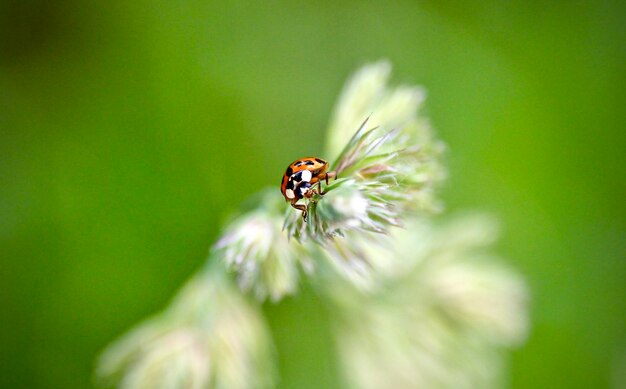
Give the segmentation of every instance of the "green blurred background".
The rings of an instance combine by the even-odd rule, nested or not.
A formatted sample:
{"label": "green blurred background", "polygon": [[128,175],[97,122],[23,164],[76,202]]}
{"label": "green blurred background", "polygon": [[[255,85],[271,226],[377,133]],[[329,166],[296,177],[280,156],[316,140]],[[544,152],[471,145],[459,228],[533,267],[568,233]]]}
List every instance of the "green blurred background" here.
{"label": "green blurred background", "polygon": [[[255,190],[278,183],[286,164],[303,155],[320,155],[329,114],[346,77],[363,63],[384,58],[393,61],[395,81],[423,84],[428,89],[427,112],[449,149],[447,160],[451,176],[442,193],[449,210],[478,209],[494,213],[502,219],[503,236],[498,249],[526,278],[532,290],[532,332],[527,344],[511,357],[510,382],[514,388],[609,388],[626,367],[626,7],[618,2],[423,2],[310,4],[306,2],[253,2],[222,5],[199,1],[2,1],[0,12],[0,388],[82,388],[91,386],[94,358],[107,343],[141,319],[165,306],[180,285],[202,264],[224,218]],[[305,285],[303,294],[265,308],[279,352],[281,388],[340,387],[328,320],[331,315]]]}

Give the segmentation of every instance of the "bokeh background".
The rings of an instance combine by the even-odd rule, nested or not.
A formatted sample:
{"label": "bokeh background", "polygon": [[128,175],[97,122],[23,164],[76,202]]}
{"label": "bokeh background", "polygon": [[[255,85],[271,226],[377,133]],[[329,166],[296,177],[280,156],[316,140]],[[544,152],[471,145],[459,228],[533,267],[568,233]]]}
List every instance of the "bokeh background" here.
{"label": "bokeh background", "polygon": [[[393,62],[395,81],[422,84],[428,91],[427,112],[448,148],[450,178],[441,193],[450,212],[476,208],[500,216],[504,233],[497,249],[525,276],[532,291],[532,332],[526,345],[510,356],[510,383],[513,388],[602,388],[626,384],[626,7],[618,1],[539,2],[533,1],[436,2],[234,2],[228,5],[201,1],[2,1],[0,12],[0,388],[90,388],[95,356],[107,343],[141,319],[165,306],[178,287],[202,265],[224,219],[257,189],[277,185],[287,163],[302,155],[319,155],[329,114],[346,77],[361,64],[386,57]],[[282,388],[340,387],[331,334],[331,313],[306,285],[300,295],[264,307],[278,348]]]}

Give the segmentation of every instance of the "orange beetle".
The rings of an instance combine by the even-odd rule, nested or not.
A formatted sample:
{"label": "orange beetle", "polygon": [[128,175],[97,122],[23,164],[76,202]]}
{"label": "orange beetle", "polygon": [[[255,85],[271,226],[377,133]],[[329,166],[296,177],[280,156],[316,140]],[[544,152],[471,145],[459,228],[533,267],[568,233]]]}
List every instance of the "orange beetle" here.
{"label": "orange beetle", "polygon": [[[303,212],[303,218],[306,222],[307,212],[307,206],[303,204],[296,204],[301,199],[306,198],[310,198],[315,194],[323,195],[325,193],[321,189],[321,181],[324,180],[327,185],[330,178],[336,178],[336,172],[328,172],[329,165],[327,161],[316,157],[305,157],[295,161],[288,166],[283,176],[281,183],[281,191],[286,200],[293,207]],[[318,188],[313,188],[314,184],[318,184]]]}

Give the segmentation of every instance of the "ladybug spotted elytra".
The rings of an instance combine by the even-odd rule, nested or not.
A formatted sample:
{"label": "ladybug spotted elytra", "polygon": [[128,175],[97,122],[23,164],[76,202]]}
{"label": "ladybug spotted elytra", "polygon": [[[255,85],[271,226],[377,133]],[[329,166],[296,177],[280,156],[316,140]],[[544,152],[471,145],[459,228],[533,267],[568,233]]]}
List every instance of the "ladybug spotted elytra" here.
{"label": "ladybug spotted elytra", "polygon": [[[305,157],[295,161],[288,166],[283,176],[281,183],[281,191],[286,200],[293,207],[301,211],[305,222],[307,215],[307,206],[303,204],[296,204],[299,200],[305,198],[310,199],[314,194],[323,195],[326,193],[321,190],[321,182],[325,181],[327,185],[330,178],[336,178],[336,172],[328,172],[329,165],[327,161],[316,157]],[[313,188],[316,183],[318,188]]]}

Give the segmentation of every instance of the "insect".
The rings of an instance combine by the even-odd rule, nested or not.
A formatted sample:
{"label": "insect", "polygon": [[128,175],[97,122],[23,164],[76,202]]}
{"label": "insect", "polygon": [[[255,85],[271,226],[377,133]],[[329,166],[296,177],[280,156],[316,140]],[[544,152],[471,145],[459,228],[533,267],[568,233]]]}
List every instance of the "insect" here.
{"label": "insect", "polygon": [[[281,191],[287,202],[296,209],[302,211],[303,220],[306,220],[308,211],[306,204],[297,204],[298,201],[304,198],[310,199],[314,194],[323,195],[326,193],[321,190],[321,182],[325,181],[327,185],[330,178],[336,178],[336,172],[328,172],[329,165],[327,161],[316,157],[305,157],[295,161],[288,166],[283,176],[281,183]],[[317,188],[314,188],[315,184],[317,184]]]}

